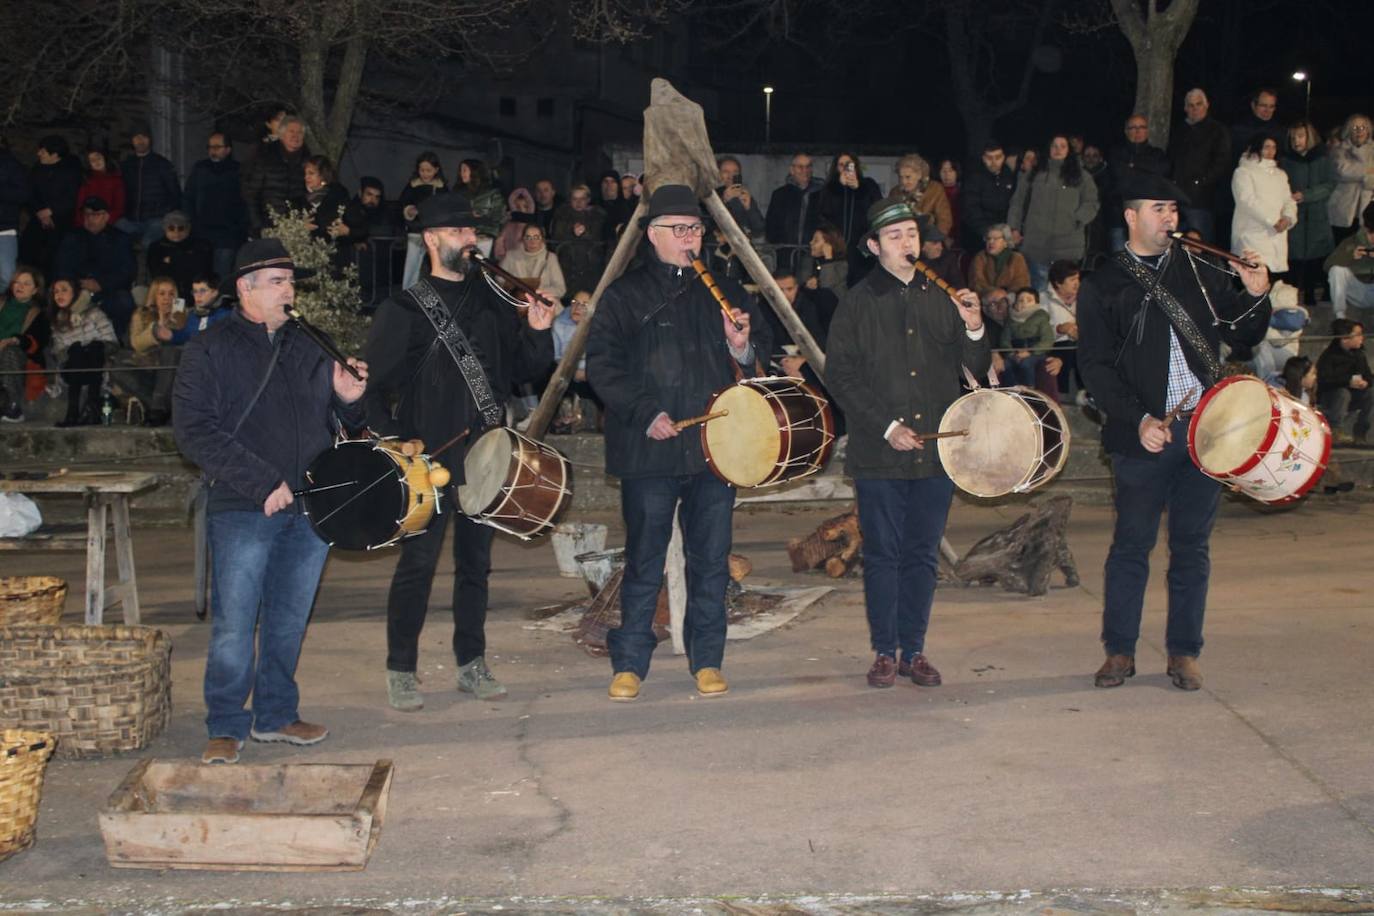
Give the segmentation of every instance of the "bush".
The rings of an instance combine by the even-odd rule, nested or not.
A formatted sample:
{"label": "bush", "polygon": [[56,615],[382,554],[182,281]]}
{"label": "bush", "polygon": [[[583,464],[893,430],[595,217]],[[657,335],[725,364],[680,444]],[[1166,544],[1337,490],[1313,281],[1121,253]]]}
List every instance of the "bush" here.
{"label": "bush", "polygon": [[333,242],[311,236],[308,211],[289,206],[283,211],[271,210],[272,225],[262,234],[281,240],[297,267],[316,270],[315,276],[299,281],[296,288],[295,307],[310,324],[327,334],[346,355],[359,355],[366,340],[371,318],[360,311],[361,295],[356,266],[351,263],[340,270],[334,262],[335,247]]}

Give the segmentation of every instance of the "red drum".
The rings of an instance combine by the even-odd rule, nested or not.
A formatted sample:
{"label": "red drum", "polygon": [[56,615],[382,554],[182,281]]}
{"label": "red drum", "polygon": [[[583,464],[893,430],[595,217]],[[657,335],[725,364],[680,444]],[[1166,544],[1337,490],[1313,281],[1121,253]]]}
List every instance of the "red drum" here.
{"label": "red drum", "polygon": [[1225,378],[1203,395],[1191,419],[1188,431],[1188,447],[1191,458],[1202,472],[1264,503],[1285,503],[1299,499],[1319,481],[1327,466],[1333,441],[1329,426],[1323,414],[1254,376],[1242,375]]}
{"label": "red drum", "polygon": [[818,472],[828,461],[834,441],[834,424],[828,401],[807,384],[793,377],[746,378],[714,394],[707,414],[729,411],[727,415],[710,420],[702,425],[702,445],[708,465],[720,480],[738,487],[758,488],[776,485]]}

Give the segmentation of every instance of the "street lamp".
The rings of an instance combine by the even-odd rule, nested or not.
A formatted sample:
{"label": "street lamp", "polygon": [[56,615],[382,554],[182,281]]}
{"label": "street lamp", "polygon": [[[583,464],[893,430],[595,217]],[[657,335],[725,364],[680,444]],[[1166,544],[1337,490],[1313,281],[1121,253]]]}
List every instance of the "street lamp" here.
{"label": "street lamp", "polygon": [[1310,109],[1312,85],[1309,75],[1306,71],[1299,70],[1292,73],[1292,79],[1304,83],[1306,92],[1305,118],[1310,120]]}
{"label": "street lamp", "polygon": [[771,99],[774,89],[772,86],[764,86],[763,91],[765,99],[765,144],[771,142]]}

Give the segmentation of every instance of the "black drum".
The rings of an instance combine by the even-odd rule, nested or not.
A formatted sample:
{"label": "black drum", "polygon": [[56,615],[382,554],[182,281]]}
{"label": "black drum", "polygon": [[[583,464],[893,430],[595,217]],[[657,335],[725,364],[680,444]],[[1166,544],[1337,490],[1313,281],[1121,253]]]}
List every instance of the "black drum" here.
{"label": "black drum", "polygon": [[368,439],[342,441],[313,460],[306,474],[308,492],[302,496],[305,514],[320,537],[333,547],[356,550],[368,550],[389,545],[424,531],[438,508],[440,488],[448,482],[449,472],[422,455],[406,456],[397,441]]}

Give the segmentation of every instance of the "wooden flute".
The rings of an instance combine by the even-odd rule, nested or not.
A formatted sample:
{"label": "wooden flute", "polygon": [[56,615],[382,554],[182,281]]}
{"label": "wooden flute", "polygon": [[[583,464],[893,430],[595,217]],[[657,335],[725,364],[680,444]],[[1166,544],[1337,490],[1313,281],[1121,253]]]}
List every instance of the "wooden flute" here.
{"label": "wooden flute", "polygon": [[1185,246],[1194,248],[1199,251],[1217,256],[1244,267],[1257,270],[1260,265],[1239,256],[1227,250],[1190,237],[1179,231],[1168,232],[1169,237],[1179,242]]}
{"label": "wooden flute", "polygon": [[731,305],[722,292],[703,261],[699,258],[692,258],[691,265],[719,304],[723,313],[732,323],[736,330],[743,330],[743,325],[732,318],[731,311]]}

